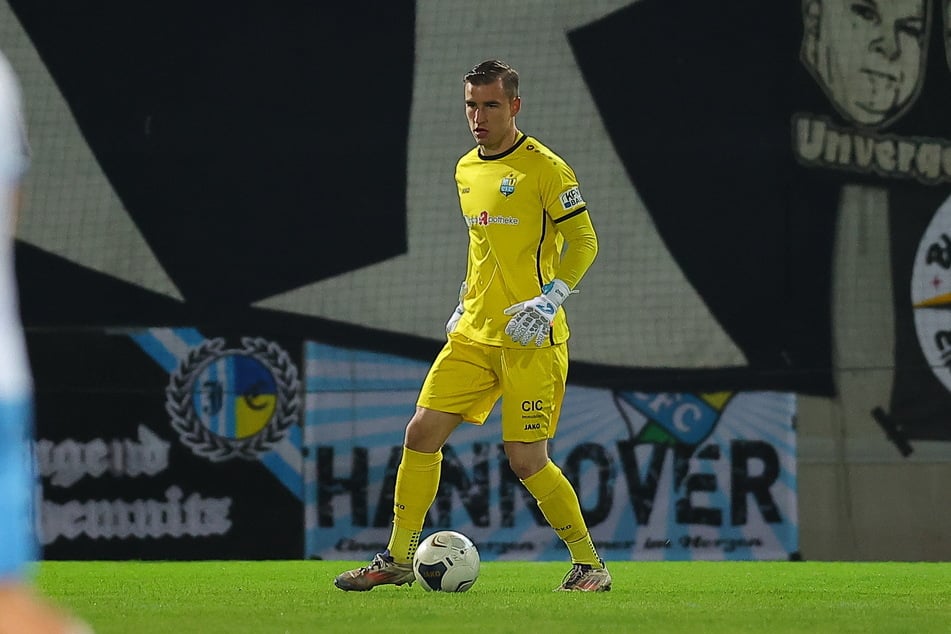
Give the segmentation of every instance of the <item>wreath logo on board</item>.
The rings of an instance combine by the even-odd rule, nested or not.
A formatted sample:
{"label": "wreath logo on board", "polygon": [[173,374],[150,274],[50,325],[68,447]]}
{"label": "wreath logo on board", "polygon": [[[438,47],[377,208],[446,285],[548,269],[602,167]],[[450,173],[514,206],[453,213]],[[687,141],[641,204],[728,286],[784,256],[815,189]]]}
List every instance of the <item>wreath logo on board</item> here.
{"label": "wreath logo on board", "polygon": [[261,338],[243,337],[240,348],[227,348],[223,338],[209,339],[191,350],[171,375],[166,391],[166,409],[180,438],[195,454],[216,462],[237,458],[252,460],[274,448],[286,435],[289,428],[300,421],[300,382],[297,368],[286,351],[276,344]]}

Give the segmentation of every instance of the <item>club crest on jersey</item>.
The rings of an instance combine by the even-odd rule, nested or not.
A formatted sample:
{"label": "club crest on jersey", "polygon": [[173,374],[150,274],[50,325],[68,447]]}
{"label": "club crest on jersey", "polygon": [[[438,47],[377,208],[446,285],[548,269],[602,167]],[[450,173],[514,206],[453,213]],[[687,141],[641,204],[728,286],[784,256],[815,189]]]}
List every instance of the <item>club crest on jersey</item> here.
{"label": "club crest on jersey", "polygon": [[499,190],[503,195],[507,197],[514,193],[517,179],[513,177],[506,177],[502,179]]}

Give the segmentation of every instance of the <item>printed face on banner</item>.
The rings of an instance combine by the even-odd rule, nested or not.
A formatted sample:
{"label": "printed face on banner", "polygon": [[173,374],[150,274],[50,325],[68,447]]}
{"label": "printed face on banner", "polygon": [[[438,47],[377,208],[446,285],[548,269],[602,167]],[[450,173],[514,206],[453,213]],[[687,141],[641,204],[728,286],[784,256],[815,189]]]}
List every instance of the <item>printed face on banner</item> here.
{"label": "printed face on banner", "polygon": [[839,112],[853,123],[874,127],[882,126],[892,121],[906,109],[920,90],[926,57],[927,21],[927,8],[924,0],[803,0],[804,32],[801,53],[803,62]]}

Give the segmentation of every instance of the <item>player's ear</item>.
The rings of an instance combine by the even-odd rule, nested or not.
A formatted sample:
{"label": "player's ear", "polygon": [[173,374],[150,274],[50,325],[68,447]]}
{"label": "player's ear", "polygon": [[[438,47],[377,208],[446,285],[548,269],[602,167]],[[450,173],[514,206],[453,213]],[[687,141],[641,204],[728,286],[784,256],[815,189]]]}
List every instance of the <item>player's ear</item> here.
{"label": "player's ear", "polygon": [[511,114],[513,117],[520,111],[521,99],[520,97],[517,97],[512,100],[511,105]]}

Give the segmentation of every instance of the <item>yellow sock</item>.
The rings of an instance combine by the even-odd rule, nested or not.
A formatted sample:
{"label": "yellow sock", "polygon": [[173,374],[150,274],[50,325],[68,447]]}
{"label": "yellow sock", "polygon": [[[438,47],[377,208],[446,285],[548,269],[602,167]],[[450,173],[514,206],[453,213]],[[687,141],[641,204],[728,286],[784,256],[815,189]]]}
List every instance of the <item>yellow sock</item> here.
{"label": "yellow sock", "polygon": [[394,514],[393,525],[388,546],[389,553],[397,563],[407,563],[411,561],[418,546],[426,514],[435,499],[439,484],[442,455],[441,451],[434,453],[422,453],[404,447],[401,462],[398,468],[394,494]]}
{"label": "yellow sock", "polygon": [[521,481],[535,498],[545,518],[569,549],[573,563],[589,564],[598,567],[602,565],[590,536],[581,512],[580,503],[571,484],[561,471],[553,462],[549,461],[540,471]]}
{"label": "yellow sock", "polygon": [[583,538],[574,542],[566,542],[573,563],[589,564],[595,567],[602,567],[603,564],[598,554],[595,546],[588,532],[586,532]]}

